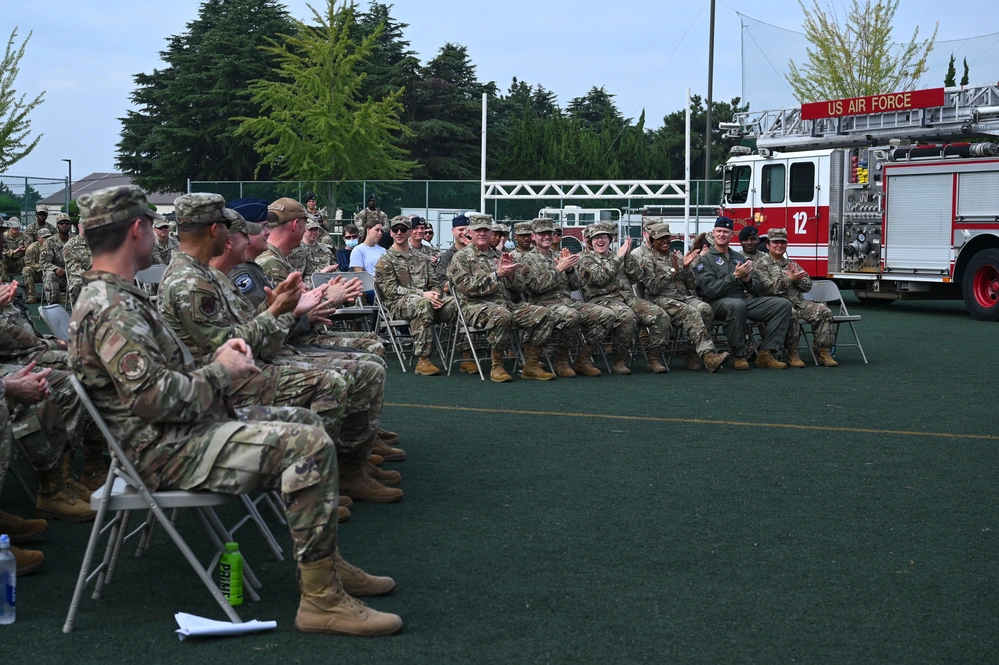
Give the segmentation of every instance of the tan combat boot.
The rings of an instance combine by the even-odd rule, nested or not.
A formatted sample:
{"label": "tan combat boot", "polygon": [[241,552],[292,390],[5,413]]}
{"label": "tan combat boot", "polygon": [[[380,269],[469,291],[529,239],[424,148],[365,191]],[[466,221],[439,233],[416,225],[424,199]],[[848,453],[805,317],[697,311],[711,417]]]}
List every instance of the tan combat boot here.
{"label": "tan combat boot", "polygon": [[755,364],[757,368],[766,369],[783,369],[787,368],[787,364],[776,359],[770,350],[760,350],[756,359]]}
{"label": "tan combat boot", "polygon": [[338,495],[338,505],[341,507],[345,507],[349,508],[353,504],[353,500],[349,497],[342,495]]}
{"label": "tan combat boot", "polygon": [[35,294],[30,294],[25,301],[26,304],[34,304],[38,303],[37,295]]}
{"label": "tan combat boot", "polygon": [[337,520],[339,524],[350,520],[351,514],[348,508],[344,506],[338,506]]}
{"label": "tan combat boot", "polygon": [[21,576],[30,573],[39,567],[44,561],[44,555],[39,551],[22,549],[11,545],[10,550],[14,556],[16,563],[16,576]]}
{"label": "tan combat boot", "polygon": [[805,364],[800,357],[797,349],[787,349],[787,363],[789,367],[796,368],[804,368]]}
{"label": "tan combat boot", "polygon": [[733,369],[742,371],[743,370],[749,370],[750,366],[745,356],[735,356],[733,362]]}
{"label": "tan combat boot", "polygon": [[818,349],[818,361],[820,365],[827,367],[834,367],[838,366],[838,362],[831,356],[831,349],[828,347]]}
{"label": "tan combat boot", "polygon": [[[729,357],[729,353],[725,352],[720,354],[715,352],[708,352],[702,358],[707,370],[711,373],[716,372]],[[748,363],[746,363],[745,369],[748,369]]]}
{"label": "tan combat boot", "polygon": [[692,349],[689,349],[686,354],[686,358],[685,359],[687,364],[688,370],[697,371],[701,369],[701,360],[698,356],[696,350]]}
{"label": "tan combat boot", "polygon": [[358,466],[343,464],[340,471],[340,492],[356,501],[375,503],[390,503],[399,501],[404,497],[401,489],[387,487],[372,478],[367,471],[367,464],[362,464]]}
{"label": "tan combat boot", "polygon": [[91,510],[88,503],[80,498],[62,479],[62,466],[50,471],[36,473],[39,485],[39,489],[36,501],[36,512],[40,517],[73,522],[89,521],[95,518],[96,513]]}
{"label": "tan combat boot", "polygon": [[541,367],[539,360],[541,354],[543,350],[542,347],[524,346],[525,363],[521,373],[521,378],[525,379],[547,381],[555,378],[555,374],[547,372]]}
{"label": "tan combat boot", "polygon": [[492,365],[489,377],[491,381],[499,383],[513,382],[512,377],[507,373],[503,365],[504,355],[503,350],[499,349],[492,349]]}
{"label": "tan combat boot", "polygon": [[630,375],[631,371],[628,367],[626,363],[628,356],[628,351],[622,351],[614,350],[613,354],[612,373],[622,375]]}
{"label": "tan combat boot", "polygon": [[402,621],[399,616],[374,610],[347,594],[338,579],[333,556],[315,562],[298,564],[301,598],[295,621],[296,629],[303,632],[365,636],[378,636],[394,634],[402,628]]}
{"label": "tan combat boot", "polygon": [[28,541],[41,535],[47,530],[48,525],[46,521],[42,519],[24,519],[15,515],[0,511],[0,534],[8,534],[11,543],[15,543]]}
{"label": "tan combat boot", "polygon": [[572,367],[575,373],[590,377],[602,376],[602,372],[593,365],[592,359],[593,349],[587,346],[581,347],[575,362]]}
{"label": "tan combat boot", "polygon": [[84,457],[84,463],[80,483],[92,492],[102,487],[106,484],[108,473],[108,469],[104,461],[102,452],[100,448],[92,445],[84,445],[83,449]]}
{"label": "tan combat boot", "polygon": [[406,452],[399,448],[392,447],[384,443],[380,438],[377,438],[372,449],[372,453],[380,457],[383,462],[399,462],[404,461],[407,457]]}
{"label": "tan combat boot", "polygon": [[386,486],[397,486],[401,481],[401,474],[396,471],[382,469],[368,462],[367,467],[368,474],[376,481]]}
{"label": "tan combat boot", "polygon": [[441,370],[432,363],[429,359],[429,357],[420,357],[414,370],[415,374],[423,376],[435,376],[441,374]]}
{"label": "tan combat boot", "polygon": [[387,445],[394,446],[399,443],[400,437],[397,433],[378,428],[376,434],[377,438]]}
{"label": "tan combat boot", "polygon": [[392,578],[384,576],[374,576],[347,562],[336,552],[335,557],[335,565],[337,574],[344,590],[350,595],[356,597],[366,597],[384,595],[393,591],[396,585]]}
{"label": "tan combat boot", "polygon": [[479,370],[470,351],[463,351],[462,356],[464,360],[459,367],[459,372],[464,373],[477,374]]}
{"label": "tan combat boot", "polygon": [[381,466],[385,460],[380,455],[374,454],[370,454],[368,461],[376,466]]}
{"label": "tan combat boot", "polygon": [[86,485],[76,479],[72,472],[71,468],[74,455],[72,452],[67,452],[64,456],[62,462],[62,468],[63,482],[82,500],[89,503],[92,492]]}
{"label": "tan combat boot", "polygon": [[648,356],[648,360],[646,368],[646,372],[655,373],[668,373],[669,369],[662,363],[662,353],[658,351],[649,351]]}
{"label": "tan combat boot", "polygon": [[554,362],[554,370],[556,375],[561,378],[572,378],[576,376],[576,372],[572,368],[569,363],[569,349],[560,347],[557,350]]}

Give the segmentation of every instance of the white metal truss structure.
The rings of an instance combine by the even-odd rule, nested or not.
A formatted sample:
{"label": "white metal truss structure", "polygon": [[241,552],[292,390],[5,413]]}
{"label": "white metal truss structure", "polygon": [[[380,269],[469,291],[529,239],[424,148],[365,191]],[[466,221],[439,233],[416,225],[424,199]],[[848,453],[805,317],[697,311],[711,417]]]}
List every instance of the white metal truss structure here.
{"label": "white metal truss structure", "polygon": [[735,114],[735,127],[727,129],[726,138],[756,138],[757,148],[790,151],[886,144],[890,139],[905,139],[923,141],[951,141],[980,136],[999,136],[999,87],[995,83],[944,88],[944,106],[907,110],[802,120],[800,106]]}
{"label": "white metal truss structure", "polygon": [[557,181],[484,181],[484,199],[491,200],[566,199],[669,199],[685,201],[687,197],[687,182],[683,180],[603,181],[561,180]]}

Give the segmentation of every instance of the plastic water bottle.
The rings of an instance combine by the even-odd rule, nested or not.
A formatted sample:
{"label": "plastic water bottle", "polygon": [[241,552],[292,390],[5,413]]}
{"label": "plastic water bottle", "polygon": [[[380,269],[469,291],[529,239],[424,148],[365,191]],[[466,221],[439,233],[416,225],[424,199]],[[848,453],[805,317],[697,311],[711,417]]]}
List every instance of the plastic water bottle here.
{"label": "plastic water bottle", "polygon": [[9,535],[0,535],[0,625],[12,624],[16,617],[16,560],[10,549]]}
{"label": "plastic water bottle", "polygon": [[220,590],[231,606],[237,606],[243,604],[243,559],[239,551],[238,543],[230,542],[225,544],[225,551],[220,559]]}

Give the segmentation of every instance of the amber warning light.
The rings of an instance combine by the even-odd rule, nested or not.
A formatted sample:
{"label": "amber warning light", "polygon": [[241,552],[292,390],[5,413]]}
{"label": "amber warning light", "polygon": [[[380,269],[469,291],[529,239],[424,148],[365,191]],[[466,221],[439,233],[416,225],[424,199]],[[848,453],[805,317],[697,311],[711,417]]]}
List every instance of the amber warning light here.
{"label": "amber warning light", "polygon": [[811,120],[825,118],[876,113],[883,113],[941,106],[944,104],[944,88],[937,88],[862,97],[807,103],[801,105],[801,120]]}

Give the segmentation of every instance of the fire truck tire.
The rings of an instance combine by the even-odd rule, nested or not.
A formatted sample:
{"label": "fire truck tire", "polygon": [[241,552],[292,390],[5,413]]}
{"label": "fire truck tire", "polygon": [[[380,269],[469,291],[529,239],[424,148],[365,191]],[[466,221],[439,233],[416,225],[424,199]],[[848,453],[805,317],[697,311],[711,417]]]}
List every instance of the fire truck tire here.
{"label": "fire truck tire", "polygon": [[988,249],[977,253],[971,259],[967,267],[962,286],[964,300],[969,311],[975,319],[989,321],[999,321],[999,249]]}

